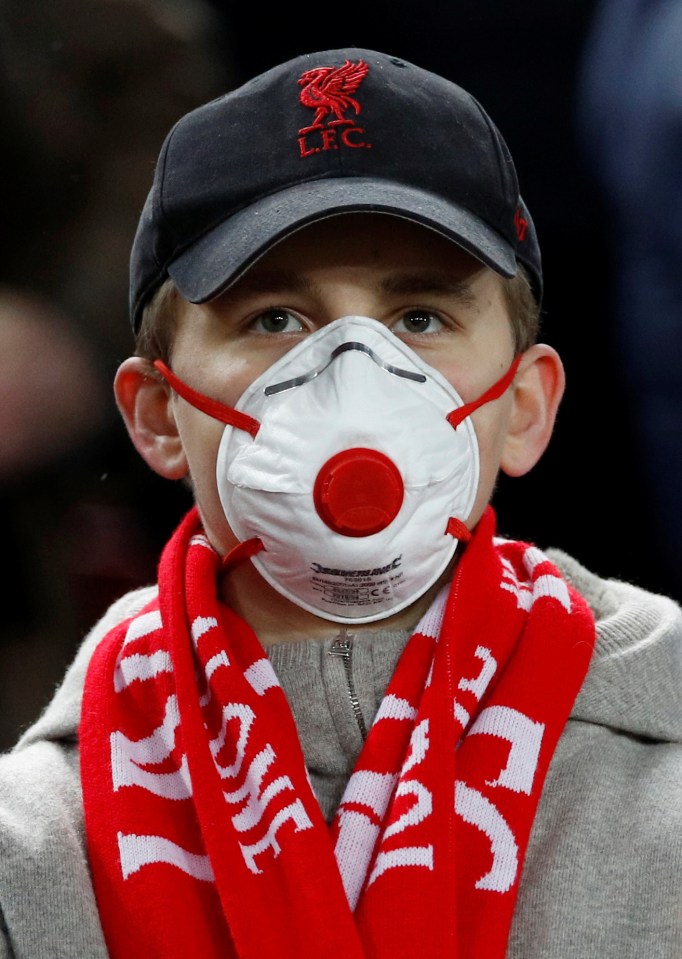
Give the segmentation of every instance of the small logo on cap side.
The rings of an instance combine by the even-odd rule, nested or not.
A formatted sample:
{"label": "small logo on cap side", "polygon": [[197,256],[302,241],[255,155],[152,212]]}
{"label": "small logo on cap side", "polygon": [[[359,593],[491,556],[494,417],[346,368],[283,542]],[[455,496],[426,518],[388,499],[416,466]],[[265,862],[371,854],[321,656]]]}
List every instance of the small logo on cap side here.
{"label": "small logo on cap side", "polygon": [[523,216],[521,207],[517,207],[514,218],[514,223],[519,241],[524,242],[525,237],[528,226],[528,220]]}
{"label": "small logo on cap side", "polygon": [[[304,72],[297,82],[302,87],[299,97],[301,105],[316,110],[312,124],[299,130],[299,144],[302,157],[325,151],[339,149],[339,144],[352,148],[370,148],[371,144],[364,141],[364,130],[345,114],[352,108],[357,116],[361,113],[361,105],[353,96],[368,73],[369,67],[362,59],[355,63],[347,59],[341,67],[319,67]],[[309,135],[314,133],[320,133],[312,141]]]}

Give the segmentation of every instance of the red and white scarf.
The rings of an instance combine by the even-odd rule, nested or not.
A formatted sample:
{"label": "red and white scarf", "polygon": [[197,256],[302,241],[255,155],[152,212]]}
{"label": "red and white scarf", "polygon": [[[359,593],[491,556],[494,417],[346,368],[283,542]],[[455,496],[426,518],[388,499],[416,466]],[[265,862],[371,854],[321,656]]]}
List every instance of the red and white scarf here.
{"label": "red and white scarf", "polygon": [[536,546],[495,538],[495,514],[489,507],[460,561],[451,587],[438,596],[403,651],[331,827],[326,824],[311,787],[291,710],[260,642],[250,628],[216,597],[220,559],[203,534],[195,510],[189,512],[164,551],[159,569],[159,599],[109,633],[97,648],[87,674],[80,733],[87,844],[99,910],[109,952],[114,959],[230,959],[414,959],[414,955],[463,959],[503,959],[527,843],[548,766],[586,672],[596,634],[590,608]]}

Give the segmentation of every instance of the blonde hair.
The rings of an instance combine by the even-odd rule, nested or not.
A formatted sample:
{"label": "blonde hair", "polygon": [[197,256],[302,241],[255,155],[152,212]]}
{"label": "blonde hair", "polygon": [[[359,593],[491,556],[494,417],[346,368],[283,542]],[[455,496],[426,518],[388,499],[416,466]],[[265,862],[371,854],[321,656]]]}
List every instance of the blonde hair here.
{"label": "blonde hair", "polygon": [[172,350],[177,314],[178,299],[180,295],[172,280],[169,278],[164,281],[144,308],[139,330],[136,337],[135,346],[136,355],[152,360],[160,359],[169,365]]}

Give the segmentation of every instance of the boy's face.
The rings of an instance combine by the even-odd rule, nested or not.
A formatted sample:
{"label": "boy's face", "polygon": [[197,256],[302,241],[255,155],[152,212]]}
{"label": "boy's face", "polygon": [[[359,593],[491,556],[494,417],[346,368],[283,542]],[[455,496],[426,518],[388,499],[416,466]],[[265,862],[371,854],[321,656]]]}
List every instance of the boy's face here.
{"label": "boy's face", "polygon": [[[272,249],[223,295],[208,303],[195,306],[181,299],[171,362],[175,374],[199,392],[232,406],[249,384],[302,338],[344,315],[364,315],[382,322],[452,384],[465,403],[476,399],[506,372],[515,356],[501,278],[437,233],[395,217],[377,214],[339,215],[303,229]],[[207,535],[220,553],[226,553],[236,542],[222,511],[216,484],[216,456],[224,426],[173,394],[174,414]],[[472,415],[480,450],[481,474],[477,498],[466,524],[473,529],[491,496],[503,456],[512,408],[513,387],[499,399],[480,408]]]}

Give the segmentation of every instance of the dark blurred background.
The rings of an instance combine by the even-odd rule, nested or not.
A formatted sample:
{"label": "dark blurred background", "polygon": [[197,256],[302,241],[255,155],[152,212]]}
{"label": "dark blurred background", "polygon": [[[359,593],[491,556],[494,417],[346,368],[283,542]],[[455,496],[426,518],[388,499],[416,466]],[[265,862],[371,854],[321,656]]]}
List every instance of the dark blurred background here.
{"label": "dark blurred background", "polygon": [[[259,5],[187,0],[0,0],[3,228],[0,234],[0,508],[5,536],[4,612],[0,646],[0,748],[7,747],[44,706],[90,625],[122,591],[154,580],[158,553],[190,501],[181,487],[156,478],[135,454],[115,410],[111,385],[117,364],[133,349],[127,314],[127,263],[134,230],[162,140],[173,122],[189,109],[294,54],[350,44],[384,50],[446,75],[479,97],[510,145],[543,249],[546,289],[543,338],[562,352],[569,381],[553,444],[541,463],[527,478],[501,481],[495,500],[501,533],[565,549],[596,571],[681,597],[682,575],[632,427],[636,401],[617,356],[618,320],[613,300],[615,262],[609,204],[576,131],[578,75],[596,8],[594,0],[531,0],[522,5],[493,0],[381,2],[323,17],[283,4],[265,14]],[[420,130],[404,147],[420,150]]]}

